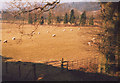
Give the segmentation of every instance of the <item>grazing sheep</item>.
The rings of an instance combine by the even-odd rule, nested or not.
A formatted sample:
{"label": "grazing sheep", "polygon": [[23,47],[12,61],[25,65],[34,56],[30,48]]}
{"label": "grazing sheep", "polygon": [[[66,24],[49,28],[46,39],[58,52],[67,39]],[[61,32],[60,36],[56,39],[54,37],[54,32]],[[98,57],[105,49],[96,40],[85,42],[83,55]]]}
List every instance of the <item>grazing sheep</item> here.
{"label": "grazing sheep", "polygon": [[80,28],[77,29],[80,30]]}
{"label": "grazing sheep", "polygon": [[53,34],[52,37],[55,37],[56,35],[57,34]]}
{"label": "grazing sheep", "polygon": [[64,29],[63,32],[67,30],[65,29]]}
{"label": "grazing sheep", "polygon": [[70,31],[73,31],[73,29],[70,29]]}
{"label": "grazing sheep", "polygon": [[40,34],[40,32],[37,33]]}
{"label": "grazing sheep", "polygon": [[12,40],[15,40],[17,38],[13,37]]}
{"label": "grazing sheep", "polygon": [[86,43],[90,46],[91,46],[91,42]]}
{"label": "grazing sheep", "polygon": [[95,42],[95,38],[91,39],[92,42],[94,43]]}
{"label": "grazing sheep", "polygon": [[95,40],[95,38],[92,39]]}
{"label": "grazing sheep", "polygon": [[3,43],[7,43],[7,40],[4,40]]}

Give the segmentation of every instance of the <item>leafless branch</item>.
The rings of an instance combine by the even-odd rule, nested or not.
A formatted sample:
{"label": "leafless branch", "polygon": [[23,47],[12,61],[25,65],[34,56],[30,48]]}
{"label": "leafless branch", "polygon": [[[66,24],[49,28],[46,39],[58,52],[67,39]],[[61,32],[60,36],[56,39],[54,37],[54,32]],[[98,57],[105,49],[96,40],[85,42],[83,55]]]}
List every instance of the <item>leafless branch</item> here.
{"label": "leafless branch", "polygon": [[[43,13],[55,8],[57,5],[58,4],[60,3],[60,0],[54,0],[51,2],[43,2],[39,4],[35,3],[33,4],[29,2],[23,2],[19,1],[17,2],[15,1],[8,3],[9,7],[8,10],[12,10],[10,12],[10,14],[12,14],[13,19],[9,20],[12,21],[10,20],[14,21],[11,23],[16,23],[16,18],[20,16],[20,19],[22,16],[25,20],[26,16],[25,18],[26,15],[28,18],[28,13],[35,14],[36,13],[41,15]],[[30,40],[34,34],[34,33],[38,28],[39,22],[39,20],[40,22],[39,17],[35,17],[37,18],[37,22],[33,23],[32,25],[36,27],[29,33],[25,33],[24,30],[24,24],[25,26],[24,19],[21,23],[21,20],[19,20],[18,27],[15,28],[18,28],[19,33],[21,34],[20,41],[22,41],[22,37],[26,35],[29,36]]]}
{"label": "leafless branch", "polygon": [[[60,0],[56,0],[51,3],[49,2],[45,2],[47,3],[43,6],[36,7],[33,9],[28,10],[24,10],[16,5],[14,4],[15,7],[19,8],[20,11],[16,14],[13,16],[16,17],[19,13],[19,15],[23,13],[32,12],[32,11],[40,9],[40,12],[46,12],[56,7],[56,5],[60,3]],[[47,8],[49,5],[49,8],[45,10],[46,6]]]}

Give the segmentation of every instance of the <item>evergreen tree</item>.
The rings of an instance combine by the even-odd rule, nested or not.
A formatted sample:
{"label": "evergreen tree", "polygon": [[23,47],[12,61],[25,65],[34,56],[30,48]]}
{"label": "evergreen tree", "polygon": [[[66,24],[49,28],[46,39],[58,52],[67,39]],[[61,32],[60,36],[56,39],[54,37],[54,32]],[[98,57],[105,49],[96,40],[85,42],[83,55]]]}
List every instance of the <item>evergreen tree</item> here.
{"label": "evergreen tree", "polygon": [[45,17],[41,16],[40,23],[42,26],[44,23],[44,18]]}
{"label": "evergreen tree", "polygon": [[86,23],[86,12],[84,11],[80,17],[80,23],[78,24],[82,25],[85,25]]}
{"label": "evergreen tree", "polygon": [[51,12],[49,12],[48,20],[48,24],[51,24],[52,23],[51,18]]}
{"label": "evergreen tree", "polygon": [[31,24],[33,23],[31,14],[29,13],[28,19],[28,23]]}
{"label": "evergreen tree", "polygon": [[34,21],[35,23],[37,20],[37,14],[35,14]]}
{"label": "evergreen tree", "polygon": [[77,16],[76,19],[79,20],[79,16]]}
{"label": "evergreen tree", "polygon": [[68,16],[66,12],[64,19],[64,24],[68,23]]}
{"label": "evergreen tree", "polygon": [[89,25],[94,25],[94,20],[93,22],[94,19],[93,14],[89,19]]}
{"label": "evergreen tree", "polygon": [[61,21],[61,20],[59,16],[57,16],[56,19],[57,23],[60,23]]}
{"label": "evergreen tree", "polygon": [[74,10],[72,9],[70,14],[70,18],[69,21],[71,24],[75,22]]}

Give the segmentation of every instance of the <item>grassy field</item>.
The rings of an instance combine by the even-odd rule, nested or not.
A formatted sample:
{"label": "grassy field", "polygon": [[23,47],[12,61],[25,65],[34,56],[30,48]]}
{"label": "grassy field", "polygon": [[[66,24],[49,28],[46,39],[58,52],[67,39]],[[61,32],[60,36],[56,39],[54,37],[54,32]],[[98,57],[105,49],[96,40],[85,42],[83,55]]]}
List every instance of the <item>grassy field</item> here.
{"label": "grassy field", "polygon": [[[88,58],[91,59],[99,56],[99,53],[94,43],[92,46],[87,45],[87,42],[91,40],[94,36],[95,39],[97,35],[95,34],[99,33],[100,29],[99,27],[67,27],[61,26],[63,27],[55,26],[49,26],[47,25],[39,26],[37,30],[31,39],[27,35],[22,37],[22,42],[18,43],[18,41],[21,37],[17,27],[19,26],[15,24],[3,23],[2,26],[2,41],[4,40],[8,40],[8,43],[2,43],[2,56],[14,58],[12,60],[24,61],[31,62],[39,62],[53,60],[59,60],[62,58],[64,58],[66,60],[79,60],[84,58]],[[25,25],[24,28],[24,32],[27,33],[31,32],[34,28],[34,26],[32,25]],[[56,34],[56,37],[52,37],[52,34]],[[16,40],[12,40],[12,37],[16,37]],[[64,29],[66,29],[67,30],[63,32]],[[70,29],[73,29],[73,31],[70,31]],[[77,29],[80,28],[80,30]],[[37,33],[40,32],[40,34]],[[49,31],[48,33],[46,32]]]}
{"label": "grassy field", "polygon": [[[2,23],[2,40],[0,43],[2,44],[2,48],[1,52],[3,57],[11,58],[7,60],[9,64],[8,67],[8,72],[10,73],[6,73],[6,63],[3,62],[3,80],[34,80],[34,76],[32,64],[36,62],[36,69],[37,76],[36,80],[42,79],[43,80],[87,80],[95,80],[93,79],[100,80],[115,80],[108,76],[105,79],[102,75],[95,74],[92,72],[93,73],[89,73],[89,69],[85,72],[88,72],[83,74],[83,73],[80,69],[79,73],[77,70],[73,71],[66,72],[61,72],[61,68],[57,66],[58,67],[54,67],[52,63],[51,65],[46,64],[46,62],[60,60],[63,58],[68,61],[73,61],[77,60],[81,61],[84,60],[84,62],[88,62],[89,59],[93,64],[91,65],[94,66],[94,64],[100,68],[101,61],[105,62],[105,58],[102,57],[100,53],[96,44],[94,44],[100,41],[97,39],[97,35],[101,30],[101,28],[96,26],[83,26],[85,27],[77,26],[66,26],[44,25],[38,26],[38,28],[35,32],[31,39],[26,35],[23,36],[21,41],[19,42],[20,39],[22,34],[20,34],[18,24]],[[31,32],[35,27],[35,26],[27,24],[22,27],[25,29],[23,29],[26,34]],[[19,78],[18,65],[17,61],[21,61],[21,68],[22,78]],[[90,47],[87,43],[93,38],[95,38],[95,43],[93,43],[92,42]],[[26,77],[30,70],[32,70],[30,74],[26,79]],[[9,41],[7,43],[3,43],[4,39],[5,40]],[[90,65],[88,64],[87,64],[79,63],[85,66]],[[16,37],[16,40],[12,40],[12,37]],[[56,34],[56,37],[52,37],[53,34]],[[79,65],[79,68],[84,68],[84,67]],[[93,76],[98,76],[97,79]],[[70,29],[74,29],[71,32]],[[95,61],[96,58],[99,61]],[[76,69],[77,67],[78,66],[73,67]],[[26,62],[30,62],[31,63],[26,63]],[[99,68],[98,72],[100,72]],[[86,75],[85,79],[84,75]],[[65,31],[62,30],[66,29],[65,30]],[[40,34],[37,33],[40,32]],[[55,76],[58,75],[57,77]],[[73,77],[74,74],[74,79]]]}

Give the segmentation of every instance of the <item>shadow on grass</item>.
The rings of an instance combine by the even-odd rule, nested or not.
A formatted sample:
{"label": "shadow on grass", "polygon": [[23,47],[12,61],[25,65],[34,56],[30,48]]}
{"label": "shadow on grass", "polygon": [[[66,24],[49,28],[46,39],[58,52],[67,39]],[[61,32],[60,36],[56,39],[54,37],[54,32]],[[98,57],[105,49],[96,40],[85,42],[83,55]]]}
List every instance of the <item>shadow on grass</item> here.
{"label": "shadow on grass", "polygon": [[90,73],[77,70],[69,70],[65,69],[62,71],[60,67],[55,67],[51,65],[48,65],[44,63],[39,63],[23,62],[7,62],[7,64],[6,66],[6,62],[3,61],[2,64],[3,64],[2,67],[2,77],[3,82],[6,81],[118,81],[118,77],[110,76],[104,74],[96,73]]}
{"label": "shadow on grass", "polygon": [[2,61],[7,61],[9,59],[14,59],[10,57],[8,57],[0,56],[2,57]]}

